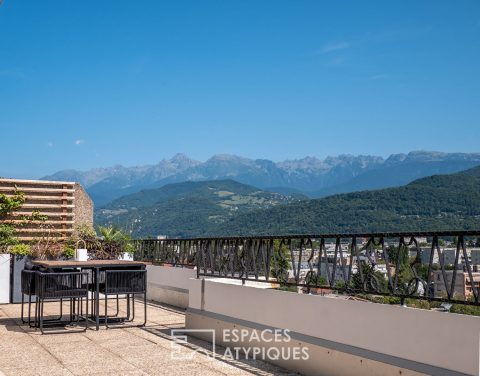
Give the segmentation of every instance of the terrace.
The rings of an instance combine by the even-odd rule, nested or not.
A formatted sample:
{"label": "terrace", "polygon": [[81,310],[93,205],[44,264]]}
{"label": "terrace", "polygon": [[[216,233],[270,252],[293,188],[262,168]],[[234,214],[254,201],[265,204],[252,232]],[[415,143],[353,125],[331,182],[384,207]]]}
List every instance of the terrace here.
{"label": "terrace", "polygon": [[[195,357],[188,361],[172,357],[172,344],[171,329],[185,328],[185,315],[184,310],[169,306],[149,303],[148,308],[148,324],[143,328],[136,328],[94,331],[90,329],[84,333],[70,333],[51,335],[41,335],[39,331],[22,324],[20,318],[20,306],[16,304],[0,305],[0,375],[24,376],[35,375],[85,375],[104,374],[127,375],[157,375],[164,374],[189,375],[287,375],[292,373],[258,360],[226,360],[214,359],[203,353],[197,353]],[[188,344],[178,346],[179,354],[189,355],[192,351],[199,350],[208,352],[211,347],[206,341],[190,338]],[[58,312],[58,306],[50,302],[46,308],[52,315]]]}
{"label": "terrace", "polygon": [[[309,375],[476,375],[480,373],[480,319],[476,316],[442,312],[442,307],[460,307],[478,311],[480,298],[478,282],[479,250],[477,244],[480,232],[457,232],[349,234],[335,234],[269,237],[138,240],[134,241],[136,261],[146,262],[147,279],[148,319],[146,327],[92,331],[45,336],[19,322],[20,308],[17,304],[0,306],[2,356],[0,370],[7,374],[49,373],[82,374],[105,372],[120,374],[165,374],[171,372],[190,374],[282,374],[297,373]],[[47,303],[48,315],[59,313],[55,303]],[[110,311],[115,309],[115,299],[108,301]],[[232,348],[241,350],[232,356]]]}

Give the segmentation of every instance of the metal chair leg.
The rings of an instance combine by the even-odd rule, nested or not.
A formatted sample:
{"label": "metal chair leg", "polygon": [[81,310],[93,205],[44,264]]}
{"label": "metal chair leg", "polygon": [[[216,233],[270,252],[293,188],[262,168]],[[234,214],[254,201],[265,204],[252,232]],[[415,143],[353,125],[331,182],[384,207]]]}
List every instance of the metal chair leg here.
{"label": "metal chair leg", "polygon": [[144,296],[144,321],[142,325],[143,326],[145,326],[147,321],[147,296],[145,291]]}
{"label": "metal chair leg", "polygon": [[39,320],[40,312],[40,305],[39,307],[40,301],[38,297],[36,297],[35,308],[35,317],[34,324],[35,330],[37,329]]}
{"label": "metal chair leg", "polygon": [[105,309],[105,326],[107,329],[109,328],[108,323],[108,296],[109,295],[105,294],[104,295],[105,303],[104,301]]}
{"label": "metal chair leg", "polygon": [[24,325],[27,322],[24,319],[24,295],[22,292],[21,307],[21,320]]}
{"label": "metal chair leg", "polygon": [[27,324],[31,327],[31,299],[32,297],[30,293],[28,296],[29,299],[28,304],[28,320],[25,320],[24,311],[25,298],[25,294],[22,293],[21,310],[21,320],[23,324]]}
{"label": "metal chair leg", "polygon": [[40,330],[42,334],[44,334],[43,325],[43,316],[44,300],[42,299],[40,299],[39,316],[40,316],[39,319]]}
{"label": "metal chair leg", "polygon": [[135,294],[132,294],[132,317],[131,321],[133,321],[135,317]]}
{"label": "metal chair leg", "polygon": [[119,296],[117,293],[116,298],[116,315],[115,313],[114,317],[117,317],[119,313]]}
{"label": "metal chair leg", "polygon": [[[89,320],[87,316],[85,319],[85,331],[88,330],[88,322]],[[85,300],[86,300],[86,311],[88,315],[88,294]],[[83,308],[83,303],[82,306]]]}
{"label": "metal chair leg", "polygon": [[31,302],[32,298],[31,300],[31,295],[29,295],[28,310],[28,323],[30,327],[31,325]]}
{"label": "metal chair leg", "polygon": [[[123,321],[127,322],[131,322],[134,320],[135,316],[134,296],[134,294],[127,294],[127,316],[125,320]],[[132,303],[130,303],[130,299],[132,299]]]}
{"label": "metal chair leg", "polygon": [[130,316],[130,294],[126,294],[127,304],[127,316],[125,321],[131,321]]}

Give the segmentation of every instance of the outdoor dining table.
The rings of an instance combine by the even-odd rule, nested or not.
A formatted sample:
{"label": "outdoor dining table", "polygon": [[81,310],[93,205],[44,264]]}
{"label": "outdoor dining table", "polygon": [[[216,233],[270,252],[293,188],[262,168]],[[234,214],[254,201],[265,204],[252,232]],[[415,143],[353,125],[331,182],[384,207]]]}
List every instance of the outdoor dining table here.
{"label": "outdoor dining table", "polygon": [[[48,272],[56,272],[71,269],[92,270],[95,283],[94,296],[95,318],[95,322],[96,330],[99,330],[100,322],[100,310],[99,306],[100,296],[100,284],[99,279],[100,271],[110,270],[127,269],[131,270],[138,269],[143,270],[147,265],[143,262],[138,261],[116,260],[90,260],[84,261],[62,260],[32,260],[33,265],[39,266],[43,268]],[[87,313],[87,320],[88,318],[88,311]]]}

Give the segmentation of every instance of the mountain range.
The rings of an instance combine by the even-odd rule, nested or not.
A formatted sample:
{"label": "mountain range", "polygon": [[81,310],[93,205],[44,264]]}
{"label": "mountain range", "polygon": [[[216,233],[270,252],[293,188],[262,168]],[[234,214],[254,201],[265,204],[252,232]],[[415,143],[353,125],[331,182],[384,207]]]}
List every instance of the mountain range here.
{"label": "mountain range", "polygon": [[358,156],[342,155],[335,157],[328,157],[323,160],[314,157],[278,162],[262,159],[250,159],[232,155],[216,155],[204,162],[194,160],[182,154],[178,154],[168,160],[163,160],[154,165],[124,167],[119,165],[107,168],[96,168],[88,171],[64,170],[42,178],[46,180],[63,180],[78,181],[84,186],[98,208],[120,197],[146,189],[158,188],[169,184],[190,181],[204,181],[230,179],[266,190],[289,195],[297,193],[313,198],[322,197],[334,194],[399,186],[406,184],[416,179],[436,174],[444,174],[458,172],[480,164],[480,153],[448,153],[421,151],[416,151],[406,154],[394,154],[385,159],[379,156],[363,155]]}
{"label": "mountain range", "polygon": [[258,209],[265,209],[307,198],[303,196],[291,196],[265,191],[230,180],[214,180],[216,181],[186,182],[166,185],[160,188],[147,190],[121,197],[95,212],[95,224],[107,226],[115,226],[125,229],[135,236],[164,235],[179,237],[196,236],[214,231],[221,224],[240,214]]}
{"label": "mountain range", "polygon": [[131,232],[134,237],[165,235],[172,237],[242,236],[301,234],[403,231],[476,230],[480,228],[480,166],[460,173],[432,176],[419,179],[401,187],[342,194],[316,199],[289,196],[268,192],[230,180],[175,183],[157,189],[147,190],[126,196],[97,211],[95,219],[96,223],[106,225],[117,225]]}
{"label": "mountain range", "polygon": [[243,213],[216,227],[214,232],[208,235],[222,235],[231,234],[240,235],[346,233],[416,231],[478,230],[480,226],[480,166],[459,173],[443,175],[436,175],[419,179],[401,187],[334,195],[324,198],[295,202],[277,207]]}

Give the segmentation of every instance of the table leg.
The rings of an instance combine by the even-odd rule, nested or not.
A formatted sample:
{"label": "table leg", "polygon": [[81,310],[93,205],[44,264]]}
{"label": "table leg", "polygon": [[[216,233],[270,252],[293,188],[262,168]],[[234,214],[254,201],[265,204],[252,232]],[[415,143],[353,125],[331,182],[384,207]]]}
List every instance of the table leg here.
{"label": "table leg", "polygon": [[99,329],[100,320],[99,307],[99,268],[97,268],[99,267],[95,268],[95,312],[96,328],[97,332]]}

